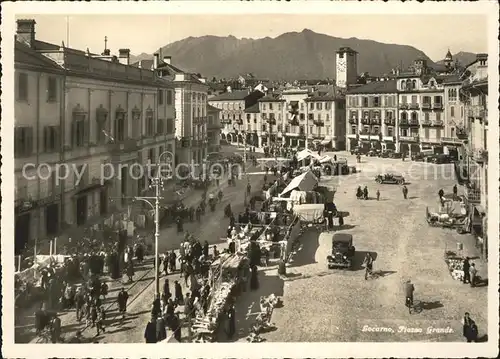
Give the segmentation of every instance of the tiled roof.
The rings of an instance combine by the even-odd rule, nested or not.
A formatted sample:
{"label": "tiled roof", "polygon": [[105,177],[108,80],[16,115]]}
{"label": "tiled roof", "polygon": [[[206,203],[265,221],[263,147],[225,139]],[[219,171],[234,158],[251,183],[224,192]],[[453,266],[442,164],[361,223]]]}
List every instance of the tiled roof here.
{"label": "tiled roof", "polygon": [[460,79],[460,75],[456,74],[452,74],[454,75],[447,76],[444,80],[443,82],[444,84],[455,83],[460,83],[463,81]]}
{"label": "tiled roof", "polygon": [[15,62],[18,63],[31,65],[49,69],[62,71],[62,68],[57,64],[42,54],[36,51],[27,45],[21,42],[17,41],[15,43]]}
{"label": "tiled roof", "polygon": [[242,90],[238,91],[226,92],[211,98],[210,97],[210,101],[234,101],[243,100],[249,95],[248,91],[244,90]]}
{"label": "tiled roof", "polygon": [[285,100],[280,98],[280,94],[278,93],[272,93],[263,97],[258,100],[260,102],[284,102]]}
{"label": "tiled roof", "polygon": [[222,111],[222,110],[218,108],[211,105],[207,104],[207,111],[218,112]]}
{"label": "tiled roof", "polygon": [[244,110],[245,113],[260,113],[259,106],[259,104],[257,103],[249,107]]}
{"label": "tiled roof", "polygon": [[138,68],[140,63],[141,67],[141,68],[148,69],[152,69],[153,65],[153,60],[141,60],[132,64],[130,65]]}
{"label": "tiled roof", "polygon": [[346,94],[366,94],[389,93],[397,93],[397,80],[389,80],[387,81],[377,81],[368,83],[368,84],[353,88],[348,90]]}

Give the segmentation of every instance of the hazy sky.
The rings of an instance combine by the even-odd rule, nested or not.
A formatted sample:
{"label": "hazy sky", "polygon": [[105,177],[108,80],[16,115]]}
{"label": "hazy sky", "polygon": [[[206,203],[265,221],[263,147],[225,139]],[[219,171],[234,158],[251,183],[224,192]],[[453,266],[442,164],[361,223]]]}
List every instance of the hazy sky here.
{"label": "hazy sky", "polygon": [[[189,36],[197,37],[207,35],[246,37],[252,38],[275,37],[290,31],[301,31],[305,28],[321,33],[343,38],[354,37],[388,43],[411,45],[423,51],[433,60],[443,59],[449,47],[453,54],[460,51],[479,52],[487,52],[487,26],[485,17],[478,15],[446,15],[442,14],[430,15],[293,15],[277,14],[262,15],[210,15],[104,15],[100,16],[70,15],[70,23],[69,42],[71,47],[84,50],[88,47],[91,52],[101,52],[104,47],[104,36],[108,36],[108,46],[115,54],[119,48],[131,48],[131,54],[152,53],[162,46]],[[36,27],[37,39],[58,44],[66,40],[66,17],[59,15],[23,15],[22,18],[34,18],[37,23]]]}

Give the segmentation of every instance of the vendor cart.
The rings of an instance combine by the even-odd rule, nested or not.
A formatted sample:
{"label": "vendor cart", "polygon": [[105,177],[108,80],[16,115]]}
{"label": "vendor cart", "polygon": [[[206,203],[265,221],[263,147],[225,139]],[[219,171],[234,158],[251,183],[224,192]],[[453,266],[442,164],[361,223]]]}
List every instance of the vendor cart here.
{"label": "vendor cart", "polygon": [[293,207],[293,211],[299,219],[300,223],[301,232],[304,232],[307,228],[314,227],[321,230],[324,228],[326,222],[324,216],[324,204],[302,204],[300,205],[296,205]]}
{"label": "vendor cart", "polygon": [[453,215],[453,213],[447,213],[431,212],[427,206],[426,208],[426,220],[429,225],[433,227],[439,227],[443,228],[456,229],[458,233],[467,233],[470,225],[469,217],[461,215]]}

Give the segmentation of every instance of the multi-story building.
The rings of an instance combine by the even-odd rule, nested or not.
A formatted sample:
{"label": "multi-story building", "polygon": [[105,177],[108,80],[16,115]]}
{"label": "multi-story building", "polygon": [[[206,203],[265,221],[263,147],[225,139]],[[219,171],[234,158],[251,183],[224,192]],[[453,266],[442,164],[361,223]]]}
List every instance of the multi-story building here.
{"label": "multi-story building", "polygon": [[221,110],[213,106],[209,105],[207,107],[207,125],[208,153],[218,152],[220,149],[220,141],[221,137],[220,135],[222,127],[220,121],[220,114]]}
{"label": "multi-story building", "polygon": [[226,91],[228,92],[209,98],[209,104],[221,110],[221,122],[223,126],[221,137],[231,143],[236,143],[241,144],[244,142],[245,130],[245,109],[250,107],[256,104],[259,98],[263,97],[264,93],[260,91],[243,90],[233,91],[229,86]]}
{"label": "multi-story building", "polygon": [[[448,153],[453,150],[458,149],[462,146],[462,142],[465,135],[465,116],[464,103],[461,101],[460,94],[463,81],[457,73],[444,79],[443,83],[444,91],[444,136],[441,137],[441,141],[444,153]],[[461,160],[462,152],[458,150],[458,159]]]}
{"label": "multi-story building", "polygon": [[466,182],[465,197],[469,205],[472,215],[472,227],[477,239],[477,243],[487,256],[487,219],[488,197],[488,155],[487,142],[488,120],[488,71],[487,54],[478,54],[476,61],[467,66],[465,73],[465,80],[462,86],[462,97],[465,107],[465,114],[467,118],[466,128],[467,138],[464,148],[463,160],[460,164],[461,172],[466,174]]}
{"label": "multi-story building", "polygon": [[175,90],[174,102],[175,108],[175,133],[176,141],[175,160],[176,164],[183,163],[190,163],[201,164],[208,153],[207,126],[207,105],[208,91],[209,87],[206,83],[206,79],[202,78],[197,75],[183,71],[171,63],[171,56],[164,56],[160,59],[160,53],[154,53],[153,66],[158,77],[173,83]]}
{"label": "multi-story building", "polygon": [[358,87],[354,87],[348,90],[346,95],[347,111],[347,122],[346,126],[347,150],[351,150],[357,147],[365,147],[383,149],[394,149],[399,148],[398,123],[397,119],[398,107],[398,103],[397,84],[396,80],[388,80],[372,82]]}
{"label": "multi-story building", "polygon": [[271,93],[258,100],[260,117],[260,137],[259,144],[268,145],[277,144],[278,139],[280,140],[279,144],[281,144],[284,138],[282,130],[284,125],[285,111],[286,108],[285,101],[279,93]]}
{"label": "multi-story building", "polygon": [[[15,108],[16,184],[16,241],[19,250],[31,240],[52,237],[67,228],[87,225],[126,205],[129,198],[137,195],[147,188],[147,179],[143,176],[136,176],[130,169],[133,163],[157,162],[157,156],[167,150],[175,154],[174,89],[172,82],[157,77],[153,71],[128,65],[130,50],[121,48],[119,57],[112,56],[106,47],[101,55],[94,54],[40,41],[35,38],[35,20],[19,20],[16,42],[15,69],[17,98]],[[23,174],[22,169],[26,163],[33,164],[32,169],[43,167],[48,172],[42,178],[31,173]],[[63,164],[68,166],[61,181],[57,179],[54,171],[59,167],[59,176]]]}
{"label": "multi-story building", "polygon": [[262,136],[262,126],[260,117],[259,102],[245,109],[246,126],[247,142],[252,146],[259,147],[263,147]]}

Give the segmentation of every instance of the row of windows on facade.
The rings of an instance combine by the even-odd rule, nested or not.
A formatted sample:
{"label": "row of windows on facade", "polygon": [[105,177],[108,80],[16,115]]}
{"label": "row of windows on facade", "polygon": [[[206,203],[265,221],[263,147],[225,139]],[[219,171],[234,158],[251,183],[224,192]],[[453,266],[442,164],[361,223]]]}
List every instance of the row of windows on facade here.
{"label": "row of windows on facade", "polygon": [[[260,115],[262,120],[274,120],[281,121],[282,119],[282,115],[277,113],[277,118],[275,113],[262,113]],[[242,114],[237,115],[233,114],[232,116],[228,115],[226,116],[222,115],[222,119],[225,120],[242,121]],[[316,120],[318,121],[322,121],[322,114],[318,113],[319,114],[314,114],[308,113],[308,119],[312,121]],[[305,114],[300,112],[299,117],[301,121],[305,121]],[[246,116],[247,122],[250,122],[252,118],[252,114],[247,114]],[[330,121],[330,114],[325,114],[325,121]],[[256,114],[253,118],[254,123],[257,123],[258,119]],[[288,119],[292,119],[289,116]]]}
{"label": "row of windows on facade", "polygon": [[[409,80],[402,80],[400,83],[400,89],[404,91],[409,91],[416,90],[418,89],[417,84],[418,86],[417,80],[413,79]],[[436,82],[432,79],[431,79],[428,84],[429,89],[430,88],[434,88],[436,86]]]}
{"label": "row of windows on facade", "polygon": [[[385,136],[394,136],[395,132],[394,127],[390,126],[385,128],[385,131],[381,131],[381,129],[378,125],[371,128],[368,126],[364,126],[359,132],[359,134],[372,135],[377,135],[381,134]],[[419,129],[400,128],[400,136],[419,136]],[[428,139],[430,138],[431,128],[423,128],[423,138]],[[441,129],[437,128],[432,130],[434,131],[434,138],[439,139],[441,138]],[[358,134],[358,129],[356,125],[352,125],[351,128],[351,135],[355,135]],[[453,127],[451,130],[452,138],[455,134],[455,130]]]}
{"label": "row of windows on facade", "polygon": [[[28,74],[20,72],[17,77],[17,101],[28,101],[29,95],[29,85]],[[58,89],[57,78],[53,76],[49,76],[45,79],[47,80],[46,85],[46,92],[47,96],[46,101],[49,102],[57,102]]]}
{"label": "row of windows on facade", "polygon": [[[380,119],[381,113],[382,112],[374,110],[375,111],[362,111],[362,118],[369,118]],[[395,119],[395,111],[385,111],[385,119]],[[350,118],[358,118],[358,111],[354,111],[350,110]],[[453,119],[455,116],[455,107],[451,105],[450,110],[450,115]],[[400,114],[401,119],[407,119],[409,114],[405,111]],[[413,118],[418,119],[418,112],[411,112],[410,117]],[[424,118],[429,120],[430,116],[429,112],[424,112]],[[434,114],[437,119],[441,119],[441,113],[435,112]],[[463,107],[460,107],[461,111],[461,117],[463,117],[464,113]]]}
{"label": "row of windows on facade", "polygon": [[[283,125],[269,126],[264,123],[261,127],[261,131],[264,132],[269,130],[271,132],[283,132],[283,128],[285,133],[304,133],[306,126],[302,125],[298,126],[285,125],[284,128]],[[325,126],[325,131],[322,130],[323,126],[309,126],[309,133],[311,134],[318,133],[320,136],[323,131],[326,134],[330,134],[330,126]],[[247,131],[249,132],[253,131],[257,129],[252,129],[252,125],[247,125]]]}
{"label": "row of windows on facade", "polygon": [[[350,107],[396,107],[396,97],[394,96],[349,96],[348,99],[348,103]],[[401,97],[401,104],[418,104],[418,100],[419,96],[415,95],[408,96],[403,94]],[[433,96],[422,96],[422,102],[430,104]],[[439,104],[443,104],[442,96],[434,96],[434,103]]]}
{"label": "row of windows on facade", "polygon": [[[19,71],[17,78],[18,82],[17,91],[17,101],[27,101],[29,96],[29,79],[27,74]],[[47,91],[47,102],[53,102],[57,101],[58,87],[57,78],[53,76],[48,76],[46,85]],[[163,105],[166,99],[166,105],[173,105],[173,90],[168,90],[158,89],[158,105]]]}
{"label": "row of windows on facade", "polygon": [[[62,186],[67,187],[67,184],[64,178],[66,178],[65,167],[59,168],[60,172],[59,185],[56,182],[56,173],[52,171],[51,175],[47,174],[47,181],[48,183],[46,193],[40,193],[38,197],[42,198],[46,196],[51,196],[57,194],[61,187]],[[73,188],[77,185],[82,186],[89,184],[90,175],[89,170],[83,171],[83,164],[77,167],[77,172],[82,174],[82,176],[79,183],[76,175],[73,179]],[[24,198],[28,197],[28,184],[21,178],[16,181],[16,198]],[[152,163],[156,163],[156,155],[163,154],[165,147],[160,145],[158,148],[155,147],[147,149],[147,159]],[[173,149],[173,145],[168,144],[165,149],[172,153]],[[142,163],[142,152],[139,153],[138,163]],[[104,175],[109,175],[109,173],[104,173]],[[107,166],[106,169],[110,169]]]}
{"label": "row of windows on facade", "polygon": [[[128,137],[128,125],[124,115],[115,119],[113,132],[109,134],[105,121],[96,121],[94,143],[96,145],[101,145],[112,142],[120,142],[125,141]],[[22,127],[16,127],[14,133],[15,137],[14,148],[16,157],[20,157],[32,155],[34,150],[34,131],[32,126],[24,126]],[[92,142],[89,138],[89,121],[81,117],[77,117],[71,124],[71,145],[74,147],[83,147],[88,145]],[[39,148],[38,151],[48,153],[60,151],[61,139],[61,131],[59,125],[52,125],[43,127],[42,140],[43,148]],[[165,119],[157,119],[155,124],[154,117],[146,117],[145,128],[145,135],[149,137],[164,134],[173,134],[175,131],[175,124],[173,119],[167,119],[165,124]],[[139,139],[141,134],[139,121],[132,121],[131,139]]]}
{"label": "row of windows on facade", "polygon": [[[331,102],[309,102],[309,107],[308,105],[309,110],[329,110],[333,107]],[[266,102],[262,103],[262,110],[268,110],[273,111],[274,109],[278,110],[278,111],[282,109],[282,107],[281,103],[277,103],[276,106],[273,106],[273,103],[264,103]],[[305,107],[305,103],[304,102],[300,102],[300,111],[304,111]],[[340,105],[339,108],[341,108]]]}

